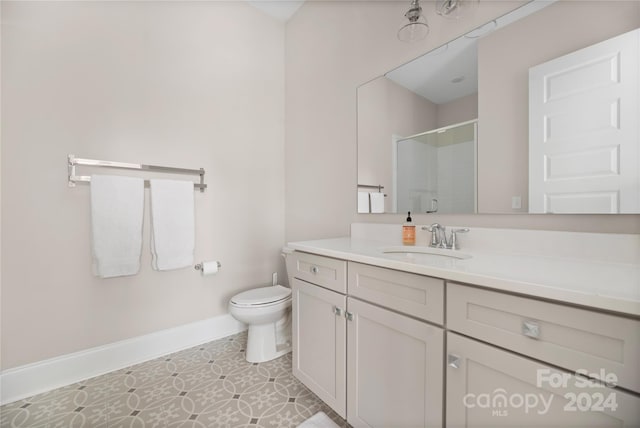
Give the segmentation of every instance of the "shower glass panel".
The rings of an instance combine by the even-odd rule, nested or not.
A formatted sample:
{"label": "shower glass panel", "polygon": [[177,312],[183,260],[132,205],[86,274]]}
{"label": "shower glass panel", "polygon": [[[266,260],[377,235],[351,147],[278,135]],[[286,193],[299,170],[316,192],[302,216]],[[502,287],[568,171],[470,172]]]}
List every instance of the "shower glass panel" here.
{"label": "shower glass panel", "polygon": [[434,212],[446,214],[453,213],[477,213],[477,175],[476,166],[477,120],[474,120],[395,140],[396,162],[393,166],[395,187],[394,191],[396,212]]}

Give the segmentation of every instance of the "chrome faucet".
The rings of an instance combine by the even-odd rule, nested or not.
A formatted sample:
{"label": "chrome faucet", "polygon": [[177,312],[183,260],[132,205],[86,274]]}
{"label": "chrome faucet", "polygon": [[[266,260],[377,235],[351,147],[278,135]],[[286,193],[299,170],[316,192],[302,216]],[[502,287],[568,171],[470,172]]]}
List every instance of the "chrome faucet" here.
{"label": "chrome faucet", "polygon": [[439,223],[434,223],[429,226],[424,226],[423,225],[422,230],[427,230],[432,233],[431,238],[430,247],[438,248],[441,244],[441,239],[439,234],[442,227]]}
{"label": "chrome faucet", "polygon": [[438,223],[434,223],[429,226],[423,226],[421,230],[427,230],[432,233],[431,238],[430,247],[446,249],[459,250],[459,245],[457,235],[459,233],[464,233],[469,232],[468,228],[455,229],[451,231],[450,239],[447,238],[446,227],[441,225]]}

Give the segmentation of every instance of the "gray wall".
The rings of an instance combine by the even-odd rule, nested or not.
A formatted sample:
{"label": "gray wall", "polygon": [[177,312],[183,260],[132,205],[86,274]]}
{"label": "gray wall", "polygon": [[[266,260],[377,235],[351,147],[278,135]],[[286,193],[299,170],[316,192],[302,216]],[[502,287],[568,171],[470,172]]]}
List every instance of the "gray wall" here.
{"label": "gray wall", "polygon": [[[240,290],[271,282],[271,272],[284,268],[279,254],[284,238],[284,24],[241,2],[2,2],[2,365],[5,369],[169,328],[227,313],[228,299]],[[137,276],[102,280],[91,275],[89,186],[67,187],[66,157],[70,153],[80,157],[206,169],[207,192],[195,194],[196,260],[221,260],[223,267],[216,276],[202,277],[192,268],[160,273],[150,269],[148,191],[141,268]]]}

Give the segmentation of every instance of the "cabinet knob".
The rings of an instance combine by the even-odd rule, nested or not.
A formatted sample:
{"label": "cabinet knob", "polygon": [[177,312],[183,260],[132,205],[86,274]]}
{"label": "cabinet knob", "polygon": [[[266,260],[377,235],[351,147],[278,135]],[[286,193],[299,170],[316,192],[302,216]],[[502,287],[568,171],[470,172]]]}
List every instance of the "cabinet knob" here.
{"label": "cabinet knob", "polygon": [[348,321],[353,321],[353,314],[347,311],[346,313],[345,311],[345,316]]}
{"label": "cabinet knob", "polygon": [[334,306],[333,311],[334,314],[338,316],[342,316],[343,314],[343,309],[340,308],[336,306]]}
{"label": "cabinet knob", "polygon": [[319,270],[317,266],[312,266],[310,270],[312,274],[317,274]]}
{"label": "cabinet knob", "polygon": [[448,354],[447,358],[447,362],[448,366],[457,369],[460,367],[461,361],[461,357],[457,355],[453,354]]}
{"label": "cabinet knob", "polygon": [[522,326],[522,334],[526,336],[534,339],[538,339],[540,335],[540,328],[537,322],[528,320],[527,321],[523,321]]}

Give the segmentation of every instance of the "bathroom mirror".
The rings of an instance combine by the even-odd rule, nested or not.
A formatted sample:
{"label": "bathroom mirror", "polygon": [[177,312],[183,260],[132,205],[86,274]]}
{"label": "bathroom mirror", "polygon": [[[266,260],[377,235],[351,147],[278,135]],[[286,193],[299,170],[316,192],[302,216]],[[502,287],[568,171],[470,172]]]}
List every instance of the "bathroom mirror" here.
{"label": "bathroom mirror", "polygon": [[[530,110],[537,111],[530,103],[535,101],[538,89],[530,89],[529,72],[546,64],[640,27],[640,7],[637,2],[616,1],[568,2],[533,1],[357,88],[358,128],[358,193],[382,191],[385,195],[384,212],[493,213],[639,213],[640,201],[621,203],[622,192],[607,191],[600,185],[610,178],[620,181],[625,189],[640,185],[640,145],[637,119],[617,115],[620,102],[616,101],[572,116],[579,127],[579,140],[608,142],[599,146],[589,143],[577,150],[549,154],[530,146],[530,134],[536,138],[548,138],[550,129],[563,131],[566,122],[546,113],[530,122]],[[417,135],[431,135],[469,121],[475,125],[474,165],[462,166],[462,159],[469,163],[469,156],[461,155],[458,164],[460,170],[438,185],[444,171],[456,171],[456,164],[440,165],[438,161],[450,157],[424,158],[425,153],[438,153],[439,144],[414,141]],[[444,203],[450,197],[437,189],[446,188],[455,177],[469,187],[455,191],[475,200],[471,209],[469,204]],[[622,122],[632,143],[624,151],[632,156],[623,156],[611,137],[620,131]],[[550,178],[558,184],[554,198],[540,193],[538,183]],[[626,94],[629,105],[640,105],[640,92],[637,86]],[[600,71],[617,69],[618,64],[594,60],[583,62],[597,64]],[[631,58],[638,76],[638,44]],[[624,182],[617,178],[621,170],[632,172]],[[640,200],[640,190],[636,189],[628,193]],[[589,22],[595,25],[572,25],[575,21]],[[574,83],[582,78],[574,76],[565,80]],[[599,123],[599,117],[605,118],[610,123]],[[472,169],[474,180],[467,177]],[[608,86],[608,81],[594,84]],[[552,167],[556,176],[549,175]],[[446,151],[455,147],[453,142]]]}

